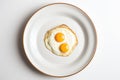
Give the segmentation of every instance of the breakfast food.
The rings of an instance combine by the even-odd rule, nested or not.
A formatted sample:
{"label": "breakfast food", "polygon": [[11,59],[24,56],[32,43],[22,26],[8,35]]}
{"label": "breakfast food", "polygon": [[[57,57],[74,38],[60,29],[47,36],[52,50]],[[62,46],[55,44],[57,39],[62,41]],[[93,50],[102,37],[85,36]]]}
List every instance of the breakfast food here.
{"label": "breakfast food", "polygon": [[76,34],[67,26],[68,25],[63,24],[61,25],[60,25],[48,31],[47,32],[45,35],[44,41],[47,49],[48,48],[52,53],[53,53],[59,56],[66,56],[70,55],[74,48],[77,46],[78,42]]}

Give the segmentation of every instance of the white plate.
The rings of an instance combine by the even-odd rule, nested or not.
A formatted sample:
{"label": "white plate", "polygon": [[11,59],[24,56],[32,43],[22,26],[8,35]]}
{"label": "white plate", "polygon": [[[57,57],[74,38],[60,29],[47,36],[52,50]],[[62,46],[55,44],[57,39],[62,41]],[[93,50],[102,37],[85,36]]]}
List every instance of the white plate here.
{"label": "white plate", "polygon": [[[96,32],[93,24],[89,17],[88,17],[86,13],[85,13],[80,9],[70,4],[62,3],[53,3],[55,4],[50,4],[46,6],[45,6],[35,13],[28,22],[25,29],[23,39],[23,43],[26,54],[29,60],[34,66],[36,68],[40,71],[46,74],[51,76],[62,77],[69,76],[74,74],[80,71],[86,67],[91,60],[94,55],[96,48],[97,39],[96,38]],[[66,57],[62,57],[55,55],[48,50],[45,46],[44,41],[44,36],[47,31],[52,28],[61,24],[65,24],[69,26],[76,34],[78,39],[78,45],[70,56]]]}

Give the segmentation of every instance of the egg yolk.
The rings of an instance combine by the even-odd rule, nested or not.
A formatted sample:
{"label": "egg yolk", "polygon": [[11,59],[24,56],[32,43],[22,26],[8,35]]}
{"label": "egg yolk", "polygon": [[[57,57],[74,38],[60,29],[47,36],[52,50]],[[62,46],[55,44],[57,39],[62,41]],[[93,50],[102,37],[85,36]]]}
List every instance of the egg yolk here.
{"label": "egg yolk", "polygon": [[63,33],[57,33],[55,36],[55,40],[58,42],[62,42],[64,39],[65,38]]}
{"label": "egg yolk", "polygon": [[64,44],[61,44],[59,48],[61,52],[66,53],[69,49],[69,45],[66,43],[62,43]]}

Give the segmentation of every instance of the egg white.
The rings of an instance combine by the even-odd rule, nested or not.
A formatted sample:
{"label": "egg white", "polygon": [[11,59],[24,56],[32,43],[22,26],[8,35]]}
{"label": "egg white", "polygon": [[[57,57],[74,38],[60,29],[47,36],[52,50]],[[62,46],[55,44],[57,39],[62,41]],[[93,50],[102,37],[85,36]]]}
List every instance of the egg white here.
{"label": "egg white", "polygon": [[[47,48],[55,54],[58,55],[62,56],[66,56],[69,55],[77,43],[77,39],[75,34],[70,30],[66,28],[62,27],[57,27],[59,28],[56,28],[52,30],[51,30],[47,33],[50,34],[46,37],[45,42]],[[69,49],[66,53],[62,53],[59,48],[62,43],[67,43],[69,45]],[[55,39],[55,35],[58,33],[63,33],[65,37],[64,41],[60,42],[57,42]]]}

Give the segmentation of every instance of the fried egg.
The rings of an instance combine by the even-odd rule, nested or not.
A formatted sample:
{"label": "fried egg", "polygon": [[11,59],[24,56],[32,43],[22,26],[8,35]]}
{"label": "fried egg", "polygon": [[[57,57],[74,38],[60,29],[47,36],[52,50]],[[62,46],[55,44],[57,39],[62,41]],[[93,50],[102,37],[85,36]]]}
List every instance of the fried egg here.
{"label": "fried egg", "polygon": [[51,51],[53,53],[59,56],[67,56],[71,54],[74,49],[77,45],[78,44],[78,40],[76,35],[67,25],[63,24],[61,25],[60,25],[54,28],[49,30],[49,31],[46,32],[44,40],[45,44],[47,49]]}

